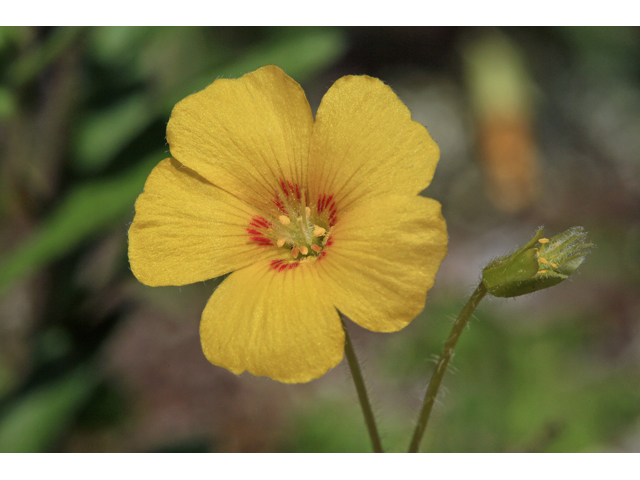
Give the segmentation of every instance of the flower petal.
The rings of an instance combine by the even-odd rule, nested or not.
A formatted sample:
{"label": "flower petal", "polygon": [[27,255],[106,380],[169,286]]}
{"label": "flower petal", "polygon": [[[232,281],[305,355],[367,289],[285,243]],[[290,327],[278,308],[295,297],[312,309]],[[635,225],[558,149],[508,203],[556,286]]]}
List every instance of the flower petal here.
{"label": "flower petal", "polygon": [[407,325],[424,307],[427,291],[433,285],[437,271],[447,251],[447,231],[439,203],[434,200],[418,196],[410,197],[396,195],[377,197],[356,207],[343,216],[332,231],[333,244],[326,251],[326,256],[316,263],[319,274],[334,305],[353,321],[370,330],[385,332],[396,331]]}
{"label": "flower petal", "polygon": [[216,185],[238,197],[262,208],[268,207],[277,192],[280,179],[306,186],[309,141],[313,125],[313,117],[302,87],[276,66],[267,66],[236,79],[218,79],[202,91],[191,95],[174,106],[167,128],[167,137],[172,156]]}
{"label": "flower petal", "polygon": [[424,126],[412,120],[410,112],[388,85],[375,78],[364,76],[347,76],[336,81],[323,98],[318,110],[311,142],[309,168],[309,187],[314,199],[323,194],[333,194],[337,204],[343,209],[365,196],[384,194],[416,195],[430,184],[439,158],[439,149]]}
{"label": "flower petal", "polygon": [[203,313],[200,331],[203,350],[210,362],[238,374],[246,370],[257,376],[266,376],[285,383],[306,382],[319,377],[342,360],[344,348],[344,332],[337,312],[318,286],[317,273],[312,265],[301,265],[297,268],[282,271],[274,270],[266,261],[235,272],[225,279],[209,301]]}
{"label": "flower petal", "polygon": [[165,159],[153,169],[146,182],[144,189],[135,204],[136,213],[129,231],[129,258],[132,271],[139,281],[149,286],[172,285],[183,285],[214,278],[273,255],[274,249],[251,242],[247,230],[255,209],[215,186],[174,159]]}

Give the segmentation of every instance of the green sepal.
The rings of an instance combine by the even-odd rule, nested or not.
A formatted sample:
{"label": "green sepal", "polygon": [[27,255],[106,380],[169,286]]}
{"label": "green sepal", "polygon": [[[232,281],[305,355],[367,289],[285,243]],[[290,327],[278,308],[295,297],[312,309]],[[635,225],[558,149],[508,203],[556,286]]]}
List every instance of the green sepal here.
{"label": "green sepal", "polygon": [[535,277],[538,271],[538,263],[535,250],[529,248],[528,250],[518,251],[495,264],[484,269],[483,272],[483,282],[489,293],[495,296],[502,297],[510,297],[530,293],[530,291],[520,291],[521,286]]}
{"label": "green sepal", "polygon": [[495,296],[500,297],[513,297],[523,295],[554,286],[568,278],[567,276],[549,271],[544,273],[540,273],[529,279],[518,283],[511,288],[497,289],[497,293],[491,293]]}
{"label": "green sepal", "polygon": [[498,297],[514,297],[527,294],[553,286],[563,281],[581,264],[592,245],[585,242],[586,234],[581,227],[574,227],[554,237],[550,240],[542,239],[543,231],[541,226],[530,241],[515,252],[490,262],[483,271],[482,281],[489,294]]}

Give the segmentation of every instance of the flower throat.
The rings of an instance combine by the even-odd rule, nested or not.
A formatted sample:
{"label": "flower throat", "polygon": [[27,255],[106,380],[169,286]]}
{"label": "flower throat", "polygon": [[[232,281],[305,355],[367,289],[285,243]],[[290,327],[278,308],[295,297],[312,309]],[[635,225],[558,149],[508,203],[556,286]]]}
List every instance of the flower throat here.
{"label": "flower throat", "polygon": [[326,255],[326,248],[332,244],[331,231],[337,220],[337,210],[333,195],[320,195],[317,202],[310,204],[307,192],[301,191],[298,185],[281,179],[280,184],[281,191],[272,202],[278,208],[270,215],[266,215],[269,219],[259,216],[254,216],[249,224],[247,231],[250,235],[250,240],[262,246],[277,248],[282,254],[282,258],[271,262],[272,268],[281,271],[294,268],[305,262],[320,260]]}

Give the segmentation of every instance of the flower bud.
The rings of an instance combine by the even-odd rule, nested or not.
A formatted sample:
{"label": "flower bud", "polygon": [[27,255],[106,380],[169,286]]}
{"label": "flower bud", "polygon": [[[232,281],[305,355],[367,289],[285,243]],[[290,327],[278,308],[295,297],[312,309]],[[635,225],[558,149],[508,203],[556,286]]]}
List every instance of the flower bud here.
{"label": "flower bud", "polygon": [[543,228],[541,227],[527,244],[511,254],[492,261],[483,270],[482,281],[488,292],[497,297],[513,297],[526,294],[556,285],[564,280],[578,268],[593,245],[586,242],[586,233],[582,227],[574,227],[550,239],[542,238]]}

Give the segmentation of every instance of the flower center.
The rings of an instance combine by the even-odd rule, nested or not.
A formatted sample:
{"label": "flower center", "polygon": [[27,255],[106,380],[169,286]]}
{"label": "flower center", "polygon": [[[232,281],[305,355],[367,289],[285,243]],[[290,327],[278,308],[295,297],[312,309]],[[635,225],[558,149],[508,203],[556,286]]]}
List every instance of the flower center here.
{"label": "flower center", "polygon": [[271,261],[272,268],[281,271],[294,268],[305,262],[313,262],[322,258],[326,255],[326,249],[332,244],[331,235],[332,227],[337,223],[337,208],[332,195],[320,195],[316,202],[309,202],[308,194],[297,185],[280,179],[280,191],[272,202],[275,207],[263,216],[254,216],[247,229],[251,241],[265,247],[275,248],[282,254],[280,259]]}

